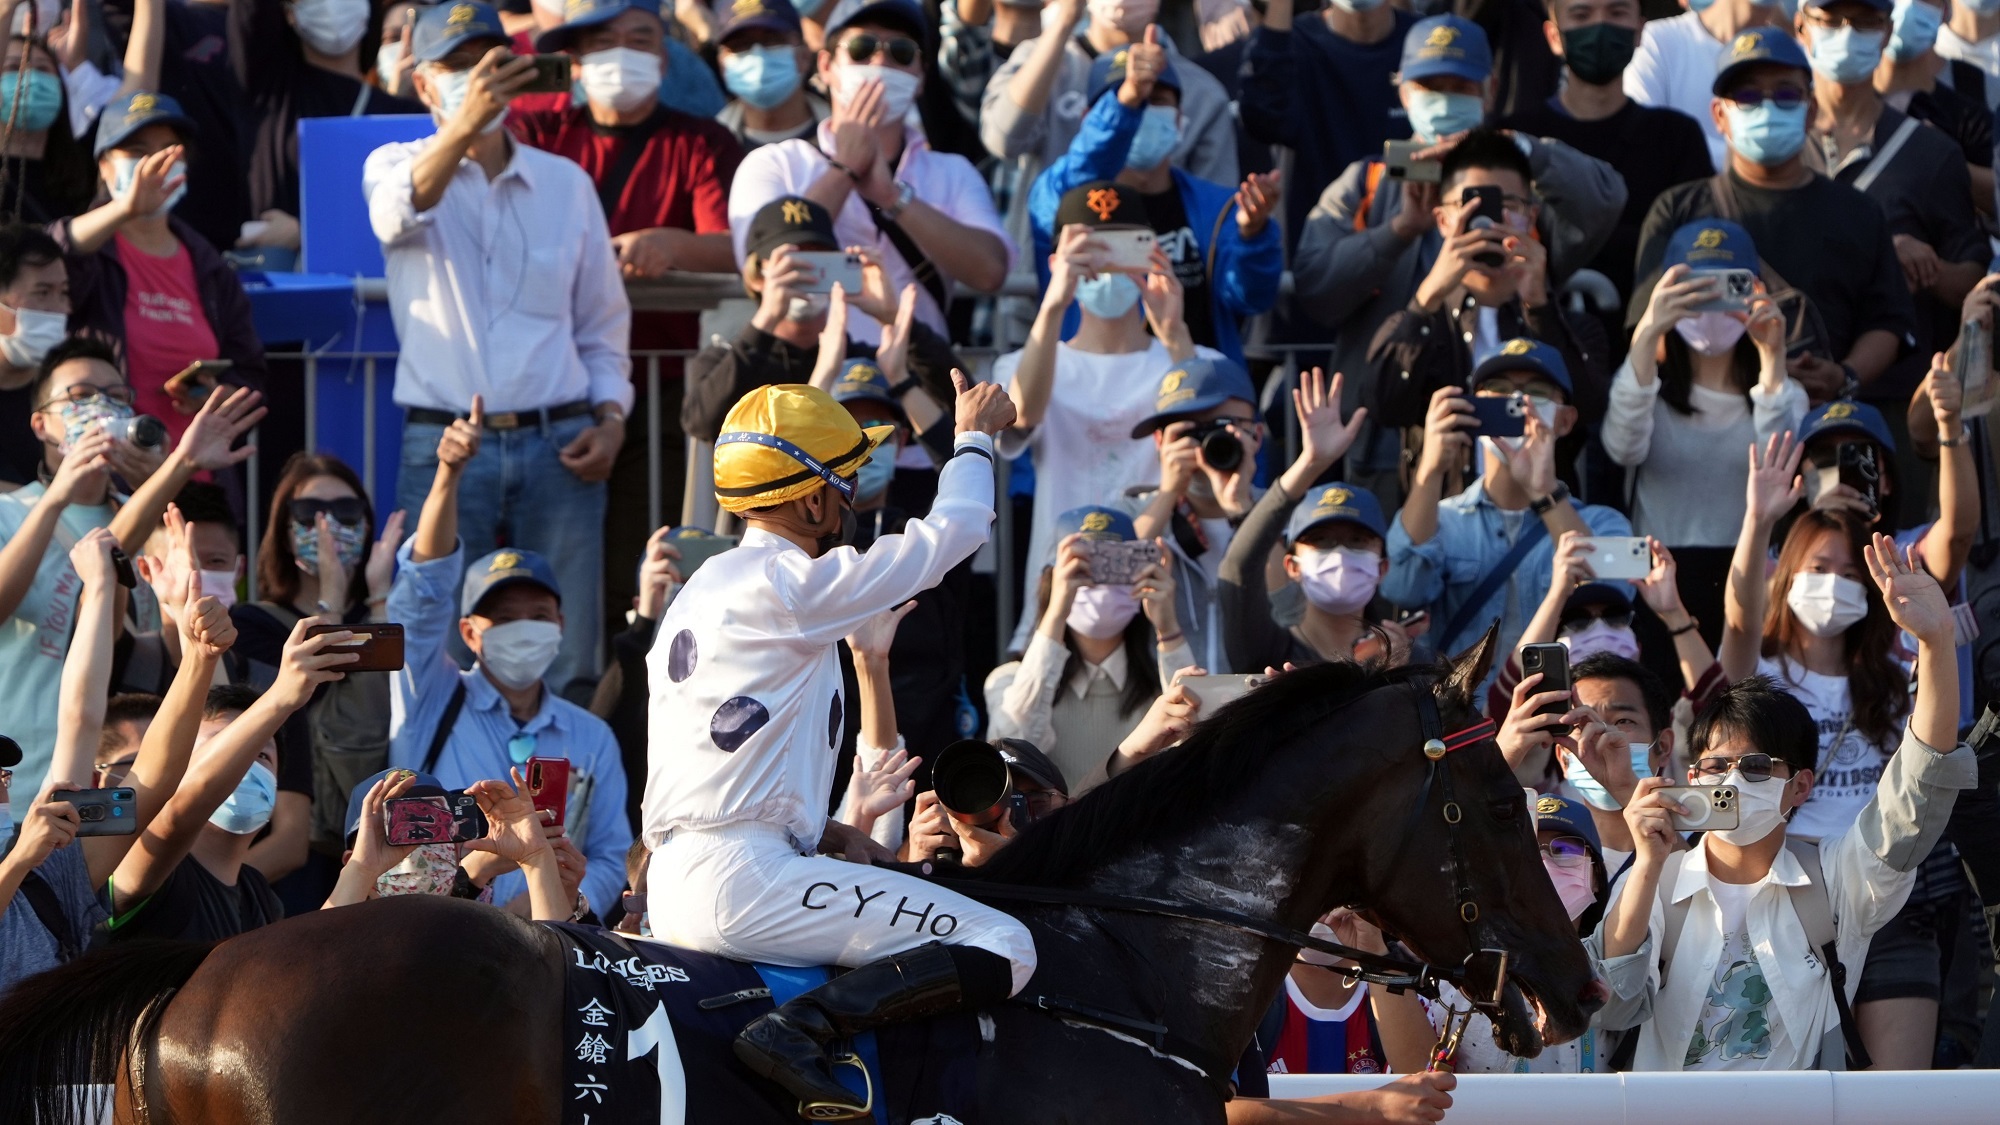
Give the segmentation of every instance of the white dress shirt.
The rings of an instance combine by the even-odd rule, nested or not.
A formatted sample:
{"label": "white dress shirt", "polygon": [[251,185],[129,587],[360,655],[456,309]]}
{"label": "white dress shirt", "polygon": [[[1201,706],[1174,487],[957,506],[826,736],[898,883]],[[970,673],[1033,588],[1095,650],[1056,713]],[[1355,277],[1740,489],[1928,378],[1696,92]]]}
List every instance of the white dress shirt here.
{"label": "white dress shirt", "polygon": [[594,184],[575,162],[516,142],[506,168],[490,181],[478,162],[462,159],[440,202],[425,212],[414,209],[411,166],[432,139],[384,145],[370,154],[363,169],[370,221],[384,251],[391,313],[401,346],[393,399],[402,406],[464,413],[477,393],[489,413],[549,408],[583,400],[618,404],[629,413],[634,399],[628,350],[630,309]]}
{"label": "white dress shirt", "polygon": [[[990,232],[1004,244],[1010,272],[1017,252],[994,205],[991,191],[975,167],[961,155],[933,151],[921,131],[906,127],[904,150],[894,176],[912,187],[915,198],[966,226]],[[827,169],[834,144],[830,120],[820,123],[817,144],[799,139],[757,147],[745,156],[733,180],[728,209],[738,266],[744,262],[748,228],[757,210],[784,195],[802,195]],[[886,235],[879,232],[859,191],[851,191],[841,210],[834,215],[834,229],[843,247],[857,245],[871,250],[883,261],[892,294],[916,280],[914,272]],[[948,332],[944,312],[920,283],[915,316],[940,333]],[[873,345],[879,338],[879,323],[850,305],[847,334],[855,340]]]}

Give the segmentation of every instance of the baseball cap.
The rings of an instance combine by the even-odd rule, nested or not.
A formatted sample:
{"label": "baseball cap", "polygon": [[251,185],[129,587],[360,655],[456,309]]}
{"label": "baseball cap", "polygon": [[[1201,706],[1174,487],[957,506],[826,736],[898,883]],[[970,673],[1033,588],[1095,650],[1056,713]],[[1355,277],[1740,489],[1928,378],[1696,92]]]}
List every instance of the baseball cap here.
{"label": "baseball cap", "polygon": [[833,9],[824,22],[825,39],[829,47],[840,31],[853,24],[867,22],[901,25],[921,43],[930,43],[930,24],[921,7],[912,0],[842,0]]}
{"label": "baseball cap", "polygon": [[0,736],[0,768],[10,768],[19,764],[23,757],[23,752],[19,744],[14,739],[4,736]]}
{"label": "baseball cap", "polygon": [[1742,31],[1718,56],[1717,70],[1711,88],[1712,95],[1723,95],[1733,76],[1743,67],[1764,63],[1810,71],[1810,63],[1804,50],[1786,29],[1769,26],[1761,26]]}
{"label": "baseball cap", "polygon": [[444,58],[465,43],[480,39],[493,39],[504,43],[512,41],[501,24],[498,14],[490,5],[476,0],[443,4],[422,9],[412,29],[411,55],[419,62],[434,62]]}
{"label": "baseball cap", "polygon": [[1054,524],[1052,544],[1072,534],[1080,534],[1083,539],[1097,541],[1128,541],[1136,538],[1136,530],[1131,518],[1124,512],[1096,505],[1086,505],[1066,511],[1057,516]]}
{"label": "baseball cap", "polygon": [[1386,537],[1387,525],[1378,499],[1369,490],[1339,482],[1333,482],[1309,490],[1294,508],[1287,521],[1284,536],[1286,544],[1296,543],[1301,536],[1316,527],[1335,522],[1348,522],[1362,527],[1378,537]]}
{"label": "baseball cap", "polygon": [[1594,851],[1601,851],[1601,844],[1593,821],[1586,810],[1576,803],[1555,795],[1543,795],[1535,798],[1536,831],[1552,831],[1582,837]]}
{"label": "baseball cap", "polygon": [[[1883,12],[1890,12],[1895,5],[1889,0],[1853,0]],[[1843,0],[1805,0],[1804,7],[1825,8]]]}
{"label": "baseball cap", "polygon": [[[1094,61],[1089,72],[1087,87],[1087,104],[1094,105],[1105,92],[1122,84],[1127,68],[1128,49],[1121,48],[1110,53],[1099,55]],[[1170,87],[1181,92],[1183,88],[1172,65],[1169,61],[1156,78],[1156,84]]]}
{"label": "baseball cap", "polygon": [[100,115],[93,154],[100,157],[149,125],[164,124],[171,126],[185,139],[197,132],[196,124],[184,112],[177,100],[166,94],[150,92],[136,92],[108,103]]}
{"label": "baseball cap", "polygon": [[714,42],[725,44],[730,36],[741,30],[765,29],[787,34],[802,35],[801,19],[797,10],[789,0],[734,0],[730,7],[728,17],[716,33]]}
{"label": "baseball cap", "polygon": [[658,19],[661,15],[659,0],[566,0],[563,6],[564,23],[539,34],[534,41],[536,51],[553,52],[567,50],[576,32],[608,22],[629,9],[648,13]]}
{"label": "baseball cap", "polygon": [[1485,32],[1478,24],[1457,15],[1444,14],[1423,19],[1412,25],[1406,36],[1398,76],[1400,82],[1414,81],[1447,75],[1482,83],[1491,76],[1493,67],[1491,49]]}
{"label": "baseball cap", "polygon": [[1552,346],[1526,337],[1518,337],[1504,342],[1498,351],[1479,364],[1472,377],[1472,386],[1477,387],[1493,376],[1519,370],[1539,374],[1560,387],[1566,395],[1573,394],[1573,384],[1565,362],[1560,352]]}
{"label": "baseball cap", "polygon": [[1067,784],[1058,766],[1040,749],[1026,740],[1015,738],[1001,738],[993,741],[993,746],[1010,769],[1025,774],[1042,785],[1068,796]]}
{"label": "baseball cap", "polygon": [[1585,617],[1587,608],[1598,606],[1613,606],[1629,612],[1632,607],[1631,599],[1621,586],[1600,582],[1589,582],[1581,585],[1568,596],[1559,614],[1559,623],[1567,623]]}
{"label": "baseball cap", "polygon": [[1870,438],[1892,453],[1898,446],[1881,413],[1871,405],[1846,399],[1826,403],[1808,413],[1801,428],[1801,442],[1808,445],[1820,438],[1842,434],[1857,434]]}
{"label": "baseball cap", "polygon": [[1230,359],[1195,356],[1171,369],[1162,376],[1156,393],[1155,413],[1136,425],[1131,434],[1136,440],[1180,418],[1212,409],[1232,399],[1241,400],[1254,406],[1258,400],[1255,387],[1242,367]]}
{"label": "baseball cap", "polygon": [[[352,790],[347,805],[344,822],[347,841],[352,844],[358,829],[366,796],[373,786],[389,775],[403,771],[396,769],[385,769],[359,782]],[[446,796],[446,791],[435,776],[418,772],[413,783],[400,797]]]}
{"label": "baseball cap", "polygon": [[782,245],[821,245],[839,249],[840,243],[834,230],[832,217],[823,205],[800,196],[787,195],[764,205],[752,216],[745,243],[745,255],[764,257]]}
{"label": "baseball cap", "polygon": [[1700,219],[1681,226],[1670,236],[1663,257],[1663,268],[1684,264],[1700,270],[1731,269],[1759,270],[1760,266],[1753,240],[1741,226],[1731,221],[1718,219]]}
{"label": "baseball cap", "polygon": [[835,402],[844,403],[860,400],[877,402],[889,408],[904,424],[908,424],[907,415],[891,390],[888,378],[872,358],[855,358],[847,361],[831,390]]}
{"label": "baseball cap", "polygon": [[462,616],[471,616],[488,595],[508,586],[525,583],[540,585],[560,601],[562,594],[552,567],[539,553],[510,547],[493,551],[475,562],[468,568],[462,588],[461,607]]}
{"label": "baseball cap", "polygon": [[1078,185],[1061,195],[1054,221],[1054,229],[1059,232],[1065,226],[1079,224],[1091,227],[1145,227],[1150,225],[1143,199],[1135,189],[1106,180],[1097,180]]}

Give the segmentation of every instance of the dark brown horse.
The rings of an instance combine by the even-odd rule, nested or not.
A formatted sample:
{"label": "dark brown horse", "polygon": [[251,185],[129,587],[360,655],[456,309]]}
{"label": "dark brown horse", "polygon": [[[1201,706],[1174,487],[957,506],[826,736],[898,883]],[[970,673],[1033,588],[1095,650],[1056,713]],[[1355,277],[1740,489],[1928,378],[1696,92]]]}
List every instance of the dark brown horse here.
{"label": "dark brown horse", "polygon": [[[1581,1034],[1599,995],[1583,951],[1538,858],[1524,796],[1489,737],[1442,758],[1438,777],[1422,749],[1428,737],[1469,727],[1478,719],[1469,698],[1490,660],[1492,637],[1440,675],[1329,665],[1288,674],[1218,713],[1180,748],[1137,767],[1027,831],[976,877],[993,882],[1162,900],[1233,912],[1303,930],[1333,905],[1359,904],[1425,962],[1453,967],[1481,946],[1509,950],[1513,973],[1494,1023],[1501,1044],[1521,1056]],[[114,947],[23,983],[0,1008],[0,1121],[71,1125],[66,1087],[117,1082],[117,1119],[157,1125],[386,1122],[551,1125],[562,1118],[561,963],[549,931],[487,908],[449,900],[398,897],[287,920],[213,947]],[[1029,989],[1161,1023],[1208,1057],[1235,1061],[1280,987],[1295,950],[1270,938],[1212,923],[1070,906],[1024,906],[1015,911],[1034,929],[1041,965]],[[1221,1096],[1197,1073],[1114,1036],[1011,1003],[993,1011],[978,1052],[979,1123],[1222,1121]]]}

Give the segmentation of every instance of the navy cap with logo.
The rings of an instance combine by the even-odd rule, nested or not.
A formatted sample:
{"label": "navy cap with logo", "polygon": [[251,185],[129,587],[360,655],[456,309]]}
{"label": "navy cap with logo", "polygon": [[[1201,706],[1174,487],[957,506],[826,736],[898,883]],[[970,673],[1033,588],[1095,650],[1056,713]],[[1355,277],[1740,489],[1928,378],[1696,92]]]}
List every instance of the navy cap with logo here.
{"label": "navy cap with logo", "polygon": [[1633,605],[1623,583],[1590,582],[1578,586],[1566,599],[1559,616],[1559,624],[1566,624],[1591,615],[1586,611],[1594,606],[1630,612]]}
{"label": "navy cap with logo", "polygon": [[1011,771],[1023,774],[1042,785],[1068,796],[1067,783],[1059,767],[1033,743],[1017,738],[1001,738],[993,741],[992,745]]}
{"label": "navy cap with logo", "polygon": [[824,21],[825,40],[829,47],[842,30],[854,24],[870,23],[902,27],[921,43],[930,43],[930,23],[921,7],[912,0],[841,0]]}
{"label": "navy cap with logo", "polygon": [[165,94],[149,92],[137,92],[115,99],[104,108],[99,118],[93,155],[100,156],[120,145],[144,128],[156,124],[172,126],[184,141],[197,131],[195,124],[173,97]]}
{"label": "navy cap with logo", "polygon": [[1721,219],[1701,219],[1683,225],[1672,233],[1666,246],[1662,263],[1663,268],[1684,264],[1696,270],[1745,269],[1757,271],[1760,267],[1757,251],[1750,235],[1738,223]]}
{"label": "navy cap with logo", "polygon": [[1787,29],[1771,26],[1760,26],[1740,32],[1717,57],[1717,69],[1711,88],[1712,95],[1726,96],[1730,84],[1742,68],[1759,64],[1770,64],[1810,72],[1810,62],[1804,50]]}
{"label": "navy cap with logo", "polygon": [[[1122,84],[1126,75],[1128,51],[1122,48],[1098,56],[1091,66],[1087,84],[1087,104],[1094,105],[1104,93]],[[1183,86],[1170,61],[1162,69],[1156,80],[1156,85],[1163,85],[1182,92]]]}
{"label": "navy cap with logo", "polygon": [[433,62],[443,59],[465,43],[483,39],[492,39],[504,44],[511,40],[502,25],[497,12],[488,4],[474,0],[436,5],[421,10],[412,29],[411,55],[419,62]]}
{"label": "navy cap with logo", "polygon": [[830,392],[836,402],[869,401],[880,403],[893,411],[899,421],[908,424],[903,408],[892,391],[887,376],[872,358],[854,358],[847,361]]}
{"label": "navy cap with logo", "polygon": [[802,35],[802,25],[798,11],[789,0],[734,0],[729,9],[728,17],[716,33],[714,42],[725,46],[729,38],[741,30],[769,30],[783,34]]}
{"label": "navy cap with logo", "polygon": [[575,32],[605,23],[630,10],[645,12],[657,19],[661,18],[660,0],[566,0],[563,6],[564,23],[539,34],[534,41],[536,50],[542,52],[555,52],[570,49]]}
{"label": "navy cap with logo", "polygon": [[23,757],[23,752],[19,744],[12,737],[0,736],[0,768],[10,768],[19,764]]}
{"label": "navy cap with logo", "polygon": [[1808,446],[1818,439],[1845,434],[1853,434],[1870,438],[1892,453],[1897,449],[1894,437],[1881,413],[1869,404],[1843,399],[1827,403],[1807,413],[1801,428],[1801,441]]}
{"label": "navy cap with logo", "polygon": [[1378,499],[1367,489],[1339,482],[1333,482],[1308,490],[1291,512],[1285,528],[1284,539],[1287,544],[1294,544],[1309,531],[1326,524],[1344,522],[1362,527],[1378,537],[1386,537],[1387,524]]}
{"label": "navy cap with logo", "polygon": [[1601,845],[1594,822],[1584,807],[1559,796],[1543,795],[1533,799],[1537,831],[1549,831],[1581,837],[1588,843],[1593,851],[1600,851]]}
{"label": "navy cap with logo", "polygon": [[515,548],[501,548],[479,559],[468,568],[462,587],[461,610],[463,616],[473,615],[482,601],[492,593],[516,584],[534,584],[545,589],[560,601],[561,591],[552,567],[539,553]]}
{"label": "navy cap with logo", "polygon": [[1067,225],[1078,224],[1090,227],[1145,227],[1150,225],[1143,198],[1135,189],[1106,180],[1085,182],[1064,193],[1060,198],[1053,228],[1058,231]]}
{"label": "navy cap with logo", "polygon": [[1412,25],[1405,38],[1397,81],[1407,82],[1443,76],[1482,82],[1491,77],[1493,66],[1492,55],[1487,34],[1478,24],[1457,15],[1445,14],[1423,19]]}
{"label": "navy cap with logo", "polygon": [[1215,408],[1232,399],[1255,406],[1257,395],[1254,385],[1242,367],[1228,358],[1195,356],[1171,369],[1162,376],[1156,392],[1155,413],[1136,425],[1130,436],[1140,438],[1177,420]]}
{"label": "navy cap with logo", "polygon": [[1504,341],[1499,350],[1478,365],[1471,381],[1475,388],[1494,376],[1516,371],[1525,371],[1542,376],[1557,386],[1567,395],[1573,392],[1573,384],[1562,354],[1553,346],[1525,337]]}
{"label": "navy cap with logo", "polygon": [[745,243],[745,256],[766,257],[780,246],[816,246],[839,249],[840,243],[834,229],[832,217],[823,205],[800,196],[783,196],[763,206],[752,216]]}
{"label": "navy cap with logo", "polygon": [[1093,505],[1087,505],[1065,511],[1056,517],[1053,538],[1058,541],[1072,534],[1079,534],[1084,540],[1105,541],[1127,541],[1136,538],[1136,529],[1130,516],[1119,510]]}
{"label": "navy cap with logo", "polygon": [[[353,845],[360,821],[366,796],[373,786],[390,775],[405,772],[400,769],[386,769],[359,782],[351,792],[345,815],[345,834],[349,847]],[[447,792],[435,776],[423,773],[417,773],[413,784],[398,797],[446,796]]]}

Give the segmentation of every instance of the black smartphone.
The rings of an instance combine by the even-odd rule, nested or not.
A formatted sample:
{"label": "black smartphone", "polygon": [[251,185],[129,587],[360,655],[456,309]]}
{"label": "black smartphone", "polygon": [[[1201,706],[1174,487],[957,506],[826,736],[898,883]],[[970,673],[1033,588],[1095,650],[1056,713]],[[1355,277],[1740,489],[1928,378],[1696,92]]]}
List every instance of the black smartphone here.
{"label": "black smartphone", "polygon": [[137,832],[135,792],[131,787],[52,791],[49,800],[69,802],[77,811],[80,823],[76,834],[80,837],[131,835]]}
{"label": "black smartphone", "polygon": [[[1551,642],[1523,646],[1520,655],[1523,678],[1539,673],[1544,677],[1532,694],[1538,694],[1553,691],[1568,691],[1572,688],[1568,646]],[[1534,713],[1538,715],[1550,714],[1559,716],[1569,712],[1573,702],[1556,702],[1539,707]],[[1557,737],[1569,734],[1572,728],[1567,723],[1543,728]]]}
{"label": "black smartphone", "polygon": [[[1461,204],[1471,212],[1465,229],[1480,229],[1492,227],[1505,228],[1506,220],[1503,189],[1494,185],[1464,186],[1461,195]],[[1498,268],[1505,264],[1505,256],[1498,251],[1489,251],[1474,255],[1474,262],[1489,269]]]}
{"label": "black smartphone", "polygon": [[1478,420],[1477,432],[1479,436],[1501,437],[1517,437],[1525,435],[1525,417],[1530,407],[1524,395],[1516,394],[1505,396],[1475,395],[1470,398],[1474,415]]}
{"label": "black smartphone", "polygon": [[572,60],[568,54],[537,54],[532,56],[536,76],[534,80],[521,88],[521,93],[568,93],[572,87]]}
{"label": "black smartphone", "polygon": [[445,799],[450,811],[452,823],[452,841],[460,843],[483,838],[490,832],[488,820],[478,804],[476,797],[462,790],[448,791]]}
{"label": "black smartphone", "polygon": [[123,587],[129,589],[136,587],[137,581],[136,574],[130,559],[119,547],[113,546],[110,550],[110,558],[118,584]]}

